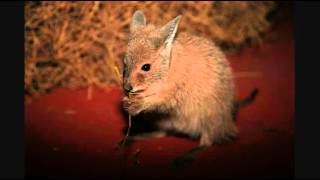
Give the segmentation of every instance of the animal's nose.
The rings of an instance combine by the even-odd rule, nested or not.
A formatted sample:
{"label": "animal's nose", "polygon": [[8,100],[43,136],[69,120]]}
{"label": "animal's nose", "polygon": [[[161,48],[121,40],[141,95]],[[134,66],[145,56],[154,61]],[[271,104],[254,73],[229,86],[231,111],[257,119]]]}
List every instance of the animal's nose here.
{"label": "animal's nose", "polygon": [[127,92],[125,93],[129,93],[133,88],[130,83],[126,82],[124,85],[124,90]]}

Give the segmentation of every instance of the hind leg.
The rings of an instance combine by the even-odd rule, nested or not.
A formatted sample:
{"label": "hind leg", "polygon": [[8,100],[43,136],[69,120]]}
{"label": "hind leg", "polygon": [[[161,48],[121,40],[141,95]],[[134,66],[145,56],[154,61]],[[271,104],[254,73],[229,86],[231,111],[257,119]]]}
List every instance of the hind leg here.
{"label": "hind leg", "polygon": [[212,144],[217,145],[222,145],[230,143],[234,141],[238,132],[238,131],[235,125],[231,124],[225,127],[221,127],[220,131],[215,132],[212,140]]}
{"label": "hind leg", "polygon": [[236,128],[231,126],[232,128],[227,131],[215,131],[215,133],[206,132],[202,133],[201,137],[200,138],[200,142],[199,146],[190,150],[184,154],[178,157],[173,161],[172,166],[175,169],[183,166],[195,160],[196,156],[207,149],[214,144],[224,144],[232,141],[236,134],[237,130]]}
{"label": "hind leg", "polygon": [[211,135],[208,133],[203,133],[200,138],[200,146],[204,146],[207,147],[211,146],[213,141],[212,135]]}
{"label": "hind leg", "polygon": [[175,158],[171,165],[171,166],[173,169],[177,169],[182,167],[195,160],[195,157],[200,153],[206,150],[210,146],[198,146],[194,148],[193,148],[182,155]]}
{"label": "hind leg", "polygon": [[212,145],[217,145],[226,144],[232,142],[235,138],[238,132],[236,125],[232,119],[232,116],[228,114],[228,115],[223,118],[219,119],[216,119],[218,123],[215,123],[211,125],[211,129],[207,131],[208,133],[202,135],[200,142],[201,145],[208,145],[208,144]]}

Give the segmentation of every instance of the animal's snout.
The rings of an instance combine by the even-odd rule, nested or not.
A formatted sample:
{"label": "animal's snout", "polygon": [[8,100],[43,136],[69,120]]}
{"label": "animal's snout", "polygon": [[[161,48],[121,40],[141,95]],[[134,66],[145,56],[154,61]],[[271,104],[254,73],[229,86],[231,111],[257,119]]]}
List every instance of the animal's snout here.
{"label": "animal's snout", "polygon": [[128,92],[132,91],[133,88],[129,82],[125,82],[123,87],[126,93],[130,93]]}

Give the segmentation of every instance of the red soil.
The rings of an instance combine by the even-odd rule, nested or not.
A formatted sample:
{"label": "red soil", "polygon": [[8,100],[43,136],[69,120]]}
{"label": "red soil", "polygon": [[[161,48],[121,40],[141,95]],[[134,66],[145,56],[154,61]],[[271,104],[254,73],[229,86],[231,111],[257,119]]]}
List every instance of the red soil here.
{"label": "red soil", "polygon": [[[31,103],[25,105],[25,112],[27,171],[27,175],[34,176],[61,177],[66,176],[109,177],[120,177],[135,178],[140,177],[159,178],[174,177],[178,178],[209,177],[278,176],[293,176],[293,161],[294,107],[294,44],[292,27],[290,23],[282,26],[279,30],[280,39],[275,42],[265,44],[259,48],[247,48],[239,54],[228,56],[236,73],[246,71],[261,73],[256,77],[236,78],[238,98],[244,97],[255,87],[259,87],[260,93],[253,104],[241,110],[238,117],[239,136],[234,143],[226,145],[213,147],[199,155],[195,161],[179,171],[173,171],[168,168],[171,161],[176,157],[187,151],[191,148],[197,146],[197,142],[175,137],[169,137],[157,139],[153,139],[137,142],[125,150],[120,151],[115,148],[117,143],[123,138],[122,130],[126,119],[119,108],[122,94],[121,90],[113,88],[107,89],[94,88],[91,101],[87,99],[87,89],[74,90],[60,89],[46,95],[42,95]],[[134,153],[138,150],[142,151],[136,157]],[[139,164],[134,164],[138,158]]]}

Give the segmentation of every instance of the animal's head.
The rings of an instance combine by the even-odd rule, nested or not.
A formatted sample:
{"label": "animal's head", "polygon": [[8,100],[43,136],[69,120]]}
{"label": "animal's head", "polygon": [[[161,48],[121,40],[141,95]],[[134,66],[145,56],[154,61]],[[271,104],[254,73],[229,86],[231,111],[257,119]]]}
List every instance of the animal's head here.
{"label": "animal's head", "polygon": [[[162,82],[167,76],[170,66],[172,46],[181,16],[178,16],[163,26],[158,28],[152,25],[147,25],[145,15],[140,11],[136,11],[133,16],[130,26],[130,35],[126,53],[124,59],[123,84],[124,91],[128,94],[133,95],[132,99],[132,103],[140,104],[141,108],[135,112],[139,112],[148,107],[146,102],[146,98],[157,92],[152,92],[155,87],[160,87]],[[129,113],[130,111],[130,104],[129,106]]]}

